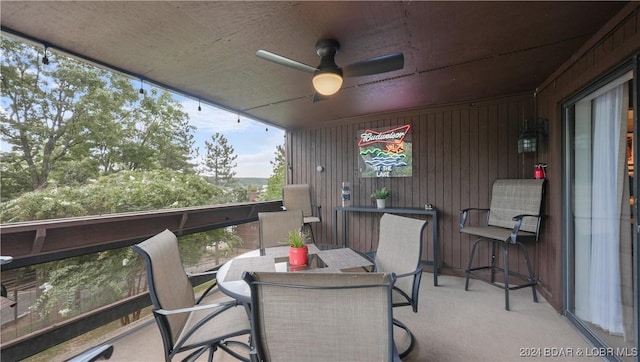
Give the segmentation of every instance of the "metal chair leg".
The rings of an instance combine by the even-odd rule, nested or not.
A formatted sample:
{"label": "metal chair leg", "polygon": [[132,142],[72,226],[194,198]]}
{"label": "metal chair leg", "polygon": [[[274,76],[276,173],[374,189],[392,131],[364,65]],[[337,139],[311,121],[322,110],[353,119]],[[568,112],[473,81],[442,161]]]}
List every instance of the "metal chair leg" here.
{"label": "metal chair leg", "polygon": [[482,239],[477,239],[473,244],[471,254],[465,272],[466,276],[465,287],[465,291],[468,291],[469,281],[469,279],[471,275],[471,269],[472,263],[474,259],[477,246],[479,242],[484,239],[480,238]]}
{"label": "metal chair leg", "polygon": [[495,271],[497,270],[496,265],[497,261],[496,254],[497,243],[495,240],[491,240],[492,246],[491,265],[490,272],[491,280],[490,278],[491,283],[495,283]]}
{"label": "metal chair leg", "polygon": [[528,253],[524,245],[519,242],[518,241],[518,245],[522,251],[527,265],[529,276],[529,280],[528,278],[529,283],[532,283],[531,289],[532,288],[533,299],[537,304],[538,300],[536,291],[536,287],[537,281],[535,277],[531,263],[529,258]]}
{"label": "metal chair leg", "polygon": [[250,344],[242,342],[233,340],[224,341],[219,343],[218,347],[223,350],[230,355],[239,360],[245,362],[250,362],[250,358],[244,356],[234,351],[229,347],[233,345],[242,347],[246,349],[248,353],[247,352],[247,356],[251,350]]}
{"label": "metal chair leg", "polygon": [[406,332],[410,339],[410,343],[408,348],[405,350],[401,352],[399,352],[399,356],[401,359],[405,357],[411,352],[414,347],[415,342],[415,338],[413,334],[410,330],[405,324],[394,318],[393,320],[393,324],[398,327],[402,329]]}
{"label": "metal chair leg", "polygon": [[304,224],[304,225],[308,230],[311,237],[312,242],[315,243],[315,239],[312,226],[308,223]]}
{"label": "metal chair leg", "polygon": [[[537,294],[535,288],[537,283],[527,250],[521,242],[516,243],[522,252],[526,262],[528,270],[528,275],[521,274],[516,271],[512,272],[509,269],[509,251],[510,243],[491,239],[479,238],[473,244],[470,257],[465,272],[466,276],[465,285],[465,291],[468,291],[470,278],[478,279],[494,286],[504,289],[505,310],[510,311],[510,302],[509,291],[528,287],[532,287],[533,301],[538,302]],[[484,240],[492,243],[491,261],[489,265],[484,266],[472,267],[473,262],[479,242]],[[510,278],[511,276],[528,281],[524,284],[520,284],[510,285]],[[501,243],[503,260],[502,264],[502,268],[498,265],[499,249],[497,249],[497,243]],[[473,273],[476,271],[486,270],[487,268],[490,272],[490,277],[483,277]],[[503,285],[496,281],[495,275],[497,271],[502,271],[503,275]]]}
{"label": "metal chair leg", "polygon": [[504,281],[505,301],[505,310],[509,311],[509,274],[509,243],[503,242],[503,257]]}

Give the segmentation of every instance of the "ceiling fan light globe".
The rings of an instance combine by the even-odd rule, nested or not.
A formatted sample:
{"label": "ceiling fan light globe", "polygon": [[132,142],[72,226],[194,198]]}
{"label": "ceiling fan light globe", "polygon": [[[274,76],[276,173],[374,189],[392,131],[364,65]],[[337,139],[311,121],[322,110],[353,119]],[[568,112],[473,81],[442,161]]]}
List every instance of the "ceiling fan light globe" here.
{"label": "ceiling fan light globe", "polygon": [[312,82],[315,90],[319,93],[326,96],[335,94],[342,86],[343,80],[341,76],[335,73],[318,73],[313,77]]}

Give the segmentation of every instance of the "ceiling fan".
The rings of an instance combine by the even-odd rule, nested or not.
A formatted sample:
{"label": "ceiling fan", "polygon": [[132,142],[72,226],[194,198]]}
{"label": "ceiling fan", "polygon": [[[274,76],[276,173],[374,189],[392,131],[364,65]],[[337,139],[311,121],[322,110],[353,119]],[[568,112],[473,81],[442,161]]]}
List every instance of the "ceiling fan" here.
{"label": "ceiling fan", "polygon": [[342,85],[343,81],[343,77],[352,77],[372,75],[398,70],[404,68],[404,54],[400,52],[377,57],[361,61],[342,67],[336,65],[334,58],[340,48],[339,41],[332,39],[320,39],[315,46],[316,52],[320,57],[320,63],[316,68],[308,65],[262,49],[256,52],[256,56],[271,62],[306,72],[314,74],[312,81],[316,92],[314,98],[314,102],[336,93]]}

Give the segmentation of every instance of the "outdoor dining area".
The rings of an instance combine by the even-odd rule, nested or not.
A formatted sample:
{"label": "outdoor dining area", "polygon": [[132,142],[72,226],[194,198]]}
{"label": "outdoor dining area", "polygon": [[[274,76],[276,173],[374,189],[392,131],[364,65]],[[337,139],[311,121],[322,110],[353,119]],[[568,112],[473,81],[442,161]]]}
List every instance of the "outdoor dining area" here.
{"label": "outdoor dining area", "polygon": [[[393,317],[392,307],[411,306],[415,312],[418,308],[418,293],[422,271],[420,264],[421,237],[426,221],[389,214],[383,214],[380,227],[382,231],[378,249],[371,257],[352,249],[311,243],[304,230],[303,211],[287,209],[279,212],[259,213],[260,248],[241,255],[225,263],[217,272],[217,288],[232,300],[209,307],[197,302],[180,260],[177,237],[169,229],[133,247],[143,257],[147,266],[148,283],[156,320],[163,336],[165,355],[170,359],[179,352],[194,349],[196,354],[209,350],[210,356],[219,348],[242,360],[269,361],[285,360],[299,346],[299,340],[325,339],[295,352],[296,360],[318,360],[319,356],[332,360],[399,360],[410,353],[415,343],[413,334],[403,322]],[[229,338],[250,334],[247,355],[232,349],[240,343]],[[394,336],[404,336],[402,349],[394,341]],[[286,242],[290,246],[270,246],[268,241]],[[229,319],[234,317],[223,325],[218,319]]]}
{"label": "outdoor dining area", "polygon": [[[420,307],[415,314],[411,308],[393,308],[393,318],[403,321],[416,338],[414,348],[402,361],[512,361],[527,356],[534,360],[576,360],[581,354],[590,353],[592,349],[571,324],[543,299],[532,304],[530,292],[523,290],[512,293],[511,300],[513,307],[510,312],[505,312],[502,306],[503,295],[499,290],[484,283],[474,283],[472,291],[464,291],[464,278],[447,275],[442,275],[437,287],[430,283],[423,283],[419,292]],[[128,333],[104,336],[102,341],[95,340],[91,342],[109,344],[114,347],[112,361],[156,360],[163,360],[162,337],[155,321],[150,317],[132,324]],[[281,326],[281,333],[293,334],[290,341],[284,341],[297,346],[290,351],[292,357],[284,360],[299,360],[296,351],[313,350],[317,361],[342,361],[358,359],[328,359],[333,346],[326,343],[318,325],[300,321],[294,325]],[[360,343],[362,336],[369,333],[365,330],[358,330],[352,335],[342,336],[347,343]],[[220,348],[214,354],[213,361],[233,361],[238,360]],[[217,292],[203,300],[208,303],[229,300],[224,293]],[[314,303],[300,308],[298,312],[311,318],[316,311]],[[246,315],[242,307],[236,307],[234,313],[241,321]],[[244,343],[249,343],[249,333],[232,339]],[[240,346],[231,346],[236,350],[248,357],[248,349]],[[173,360],[184,358],[190,352],[181,352]],[[352,302],[361,307],[367,303],[359,299]],[[328,334],[338,334],[338,327],[334,326]],[[209,356],[205,353],[196,360],[205,361]],[[600,360],[595,353],[591,353],[591,360]],[[423,274],[427,281],[432,273]],[[375,347],[371,340],[365,346]],[[348,305],[343,305],[341,310],[345,311]],[[219,324],[212,329],[223,328]],[[313,337],[302,334],[313,333]],[[398,340],[398,344],[406,341]]]}
{"label": "outdoor dining area", "polygon": [[[315,242],[305,226],[304,210],[310,210],[311,199],[308,185],[294,185],[303,190],[294,204],[302,209],[293,209],[291,196],[283,211],[259,212],[259,247],[232,258],[215,271],[215,282],[197,297],[182,264],[176,235],[168,229],[132,247],[144,259],[155,322],[149,318],[136,323],[127,333],[106,340],[97,347],[110,348],[115,360],[127,360],[290,361],[411,361],[512,360],[519,357],[576,357],[589,351],[589,347],[568,322],[543,301],[532,302],[525,292],[511,293],[512,305],[516,305],[515,314],[502,311],[499,293],[482,283],[475,283],[469,293],[469,280],[452,276],[435,276],[432,283],[420,283],[424,273],[422,255],[423,234],[429,222],[423,218],[397,215],[380,209],[379,231],[376,249],[366,252],[355,250],[345,244]],[[506,186],[517,189],[520,185]]]}

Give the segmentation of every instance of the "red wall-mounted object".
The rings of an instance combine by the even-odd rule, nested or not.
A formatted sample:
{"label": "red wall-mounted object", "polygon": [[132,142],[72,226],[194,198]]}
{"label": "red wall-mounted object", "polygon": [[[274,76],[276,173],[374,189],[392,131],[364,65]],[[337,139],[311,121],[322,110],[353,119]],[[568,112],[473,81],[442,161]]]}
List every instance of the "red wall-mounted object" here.
{"label": "red wall-mounted object", "polygon": [[546,164],[540,163],[536,165],[534,169],[534,178],[537,179],[542,179],[546,178],[546,173],[545,168],[547,167]]}

